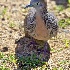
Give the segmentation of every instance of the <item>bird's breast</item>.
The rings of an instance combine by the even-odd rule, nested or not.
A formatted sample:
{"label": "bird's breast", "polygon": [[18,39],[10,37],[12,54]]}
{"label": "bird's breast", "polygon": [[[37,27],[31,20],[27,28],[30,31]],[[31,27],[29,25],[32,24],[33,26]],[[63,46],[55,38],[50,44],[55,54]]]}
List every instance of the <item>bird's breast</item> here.
{"label": "bird's breast", "polygon": [[36,26],[34,32],[33,38],[40,40],[48,40],[50,36],[45,24],[45,23],[42,17],[39,13],[36,13]]}

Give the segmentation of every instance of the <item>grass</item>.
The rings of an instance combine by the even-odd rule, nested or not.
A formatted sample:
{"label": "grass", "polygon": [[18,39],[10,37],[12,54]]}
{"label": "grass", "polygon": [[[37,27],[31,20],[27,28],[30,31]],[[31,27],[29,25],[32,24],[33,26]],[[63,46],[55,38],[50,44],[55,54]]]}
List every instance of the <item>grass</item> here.
{"label": "grass", "polygon": [[59,27],[64,28],[70,25],[70,18],[64,18],[66,19],[61,19],[58,23]]}
{"label": "grass", "polygon": [[62,5],[58,5],[58,7],[57,5],[55,9],[59,12],[63,11],[64,10],[64,6]]}
{"label": "grass", "polygon": [[[15,64],[17,63],[15,62],[22,63],[22,69],[25,70],[23,69],[28,70],[28,68],[33,68],[34,70],[38,70],[36,69],[41,70],[50,70],[47,68],[48,64],[49,63],[42,62],[41,59],[42,58],[38,59],[36,56],[36,54],[32,54],[31,56],[26,56],[22,58],[21,56],[18,60],[16,58],[15,60],[15,55],[14,54],[10,54],[6,55],[4,53],[0,52],[0,60],[1,64],[0,62],[1,66],[0,64],[0,70],[12,70],[10,68],[5,65],[7,65],[7,61],[8,62]],[[59,22],[59,26],[62,28],[64,28],[70,25],[70,18],[64,18],[66,19],[61,19]],[[56,53],[62,51],[64,49],[69,47],[70,45],[70,40],[65,39],[63,40],[65,47],[66,48],[60,48],[59,50],[52,48],[51,47],[51,51]],[[70,61],[64,60],[62,60],[57,63],[61,66],[59,68],[55,67],[51,70],[63,70],[62,64],[63,65],[69,62]],[[59,13],[60,12],[64,10],[64,7],[60,5],[61,6],[57,6],[56,9]],[[7,8],[4,8],[2,11],[2,15],[0,15],[0,19],[1,18],[5,15],[6,15],[7,11]],[[9,27],[12,28],[16,26],[14,22],[10,21],[12,22],[9,22]],[[23,9],[22,11],[25,15],[26,10]],[[10,17],[11,16],[7,16],[8,21]],[[70,3],[70,0],[67,1]],[[40,55],[41,58],[42,56]],[[1,61],[2,61],[2,62],[1,63]]]}
{"label": "grass", "polygon": [[[53,69],[52,70],[66,70],[64,67],[65,66],[70,63],[69,60],[60,60],[60,61],[58,61],[58,65],[60,66],[58,68],[57,67],[53,67]],[[68,70],[68,69],[67,70]]]}
{"label": "grass", "polygon": [[[0,70],[12,70],[10,68],[6,66],[7,62],[9,62],[15,64],[17,63],[19,65],[20,63],[22,70],[26,70],[30,69],[35,70],[39,69],[40,70],[49,70],[48,67],[48,63],[41,61],[41,59],[42,57],[41,56],[40,54],[40,58],[41,57],[40,59],[39,57],[38,59],[36,54],[28,55],[30,56],[19,57],[18,61],[16,58],[15,60],[15,55],[14,54],[10,54],[6,55],[4,53],[0,52],[0,61],[2,61],[1,65],[0,66]],[[66,65],[64,64],[69,63],[69,60],[62,60],[57,63],[61,66],[59,68],[55,67],[51,70],[63,70],[63,69],[62,65]],[[56,50],[52,48],[51,51],[54,52],[58,52],[63,50],[63,48],[62,48],[58,50]],[[65,42],[69,43],[70,41],[65,39],[64,42],[67,43]]]}
{"label": "grass", "polygon": [[65,48],[69,48],[70,44],[70,40],[66,39],[63,39],[62,42],[64,43],[64,47],[60,47],[62,48],[55,50],[57,49],[52,48],[50,49],[52,53],[53,52],[54,53],[59,52],[65,49]]}
{"label": "grass", "polygon": [[70,0],[68,0],[68,3],[70,3]]}
{"label": "grass", "polygon": [[12,70],[10,68],[6,66],[7,64],[7,62],[15,64],[16,62],[16,60],[14,54],[12,54],[8,55],[8,56],[4,54],[1,52],[0,53],[0,70]]}
{"label": "grass", "polygon": [[62,47],[61,48],[57,50],[53,48],[51,48],[51,52],[54,53],[56,53],[61,51],[65,48]]}
{"label": "grass", "polygon": [[58,67],[55,67],[51,70],[65,70],[61,67],[57,68]]}
{"label": "grass", "polygon": [[10,23],[9,21],[9,26],[10,28],[14,28],[16,25],[12,20]]}
{"label": "grass", "polygon": [[18,61],[19,64],[22,63],[22,69],[27,70],[33,68],[33,69],[39,67],[44,68],[40,66],[46,65],[44,64],[46,63],[41,60],[42,59],[37,58],[37,55],[33,53],[31,56],[28,56],[20,57]]}
{"label": "grass", "polygon": [[7,8],[4,8],[2,11],[2,15],[4,16],[7,12]]}
{"label": "grass", "polygon": [[9,70],[11,69],[4,67],[6,66],[0,66],[0,70]]}
{"label": "grass", "polygon": [[[7,56],[5,55],[1,52],[0,53],[0,61],[4,60],[2,63],[1,67],[0,65],[0,70],[11,70],[7,67],[6,66],[7,63],[5,62],[7,61],[11,63],[16,64],[16,61],[19,65],[21,62],[21,66],[23,70],[28,70],[30,67],[30,69],[33,68],[33,70],[37,70],[38,67],[40,70],[48,70],[47,65],[48,67],[48,62],[46,65],[46,62],[41,61],[42,56],[40,55],[41,58],[37,58],[37,55],[32,53],[32,55],[21,57],[17,60],[16,58],[15,60],[15,55],[13,54],[8,54]],[[61,66],[67,63],[69,61],[65,60],[62,60],[64,61],[59,61],[59,63],[58,63],[60,66],[59,68],[55,67],[51,70],[63,70],[63,68]],[[70,40],[66,39],[64,39],[63,42],[66,46],[67,49],[69,46]],[[62,51],[62,50],[66,48],[61,48],[57,50],[56,50],[53,48],[51,48],[51,52],[56,52],[54,53]]]}
{"label": "grass", "polygon": [[9,61],[13,63],[16,63],[17,60],[15,59],[15,55],[11,54],[9,57]]}
{"label": "grass", "polygon": [[22,69],[24,70],[27,70],[33,68],[34,69],[39,67],[41,70],[42,68],[42,70],[47,68],[46,65],[49,65],[45,62],[41,61],[41,59],[38,59],[36,55],[37,54],[33,54],[30,56],[21,57],[17,60],[16,58],[15,60],[15,55],[14,54],[10,54],[6,55],[1,52],[0,53],[0,58],[1,64],[0,62],[1,66],[0,64],[0,70],[12,70],[10,68],[6,66],[8,61],[9,63],[13,64],[11,63],[15,64],[18,63],[16,64],[20,64],[21,61],[22,65]]}
{"label": "grass", "polygon": [[0,58],[1,60],[4,56],[4,54],[2,53],[0,53]]}
{"label": "grass", "polygon": [[68,48],[70,45],[70,40],[66,39],[63,40],[63,41],[65,45],[65,48]]}
{"label": "grass", "polygon": [[66,64],[68,62],[66,60],[62,60],[58,63],[61,65]]}

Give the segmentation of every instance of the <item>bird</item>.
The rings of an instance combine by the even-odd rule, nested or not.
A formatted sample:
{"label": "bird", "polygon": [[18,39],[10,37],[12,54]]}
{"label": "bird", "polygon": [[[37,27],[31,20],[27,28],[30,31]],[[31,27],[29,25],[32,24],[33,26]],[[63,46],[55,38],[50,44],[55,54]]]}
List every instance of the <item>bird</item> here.
{"label": "bird", "polygon": [[[57,35],[58,29],[58,21],[55,15],[47,10],[47,0],[31,0],[29,5],[27,5],[23,8],[25,9],[29,7],[30,8],[31,8],[28,13],[24,20],[24,26],[25,36],[28,37],[29,37],[36,40],[37,41],[43,41],[44,43],[45,44],[46,44],[46,40],[47,41],[53,37],[55,37]],[[33,44],[34,45],[38,43],[36,41],[35,43],[33,39],[32,42],[29,44]]]}

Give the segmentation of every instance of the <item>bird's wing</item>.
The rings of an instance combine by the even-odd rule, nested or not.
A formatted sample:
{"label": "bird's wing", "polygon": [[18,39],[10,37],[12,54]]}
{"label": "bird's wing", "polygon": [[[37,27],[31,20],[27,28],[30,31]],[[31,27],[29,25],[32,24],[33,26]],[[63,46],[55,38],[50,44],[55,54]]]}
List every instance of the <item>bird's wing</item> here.
{"label": "bird's wing", "polygon": [[46,27],[50,33],[50,37],[53,37],[57,35],[58,29],[58,21],[55,15],[54,17],[54,14],[49,12],[48,12],[47,12],[44,18],[46,25]]}
{"label": "bird's wing", "polygon": [[34,29],[35,30],[36,23],[35,19],[36,20],[35,14],[36,12],[35,8],[32,8],[29,12],[24,21],[24,25],[25,33],[28,33],[29,35],[33,34]]}

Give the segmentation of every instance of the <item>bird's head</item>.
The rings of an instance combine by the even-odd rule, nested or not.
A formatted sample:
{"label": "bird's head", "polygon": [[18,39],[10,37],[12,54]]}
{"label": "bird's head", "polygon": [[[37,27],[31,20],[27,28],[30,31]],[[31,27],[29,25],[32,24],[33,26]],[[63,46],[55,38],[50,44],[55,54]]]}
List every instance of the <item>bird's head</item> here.
{"label": "bird's head", "polygon": [[31,0],[29,5],[28,5],[24,8],[33,7],[37,10],[38,8],[38,10],[41,9],[45,8],[46,6],[46,0]]}

